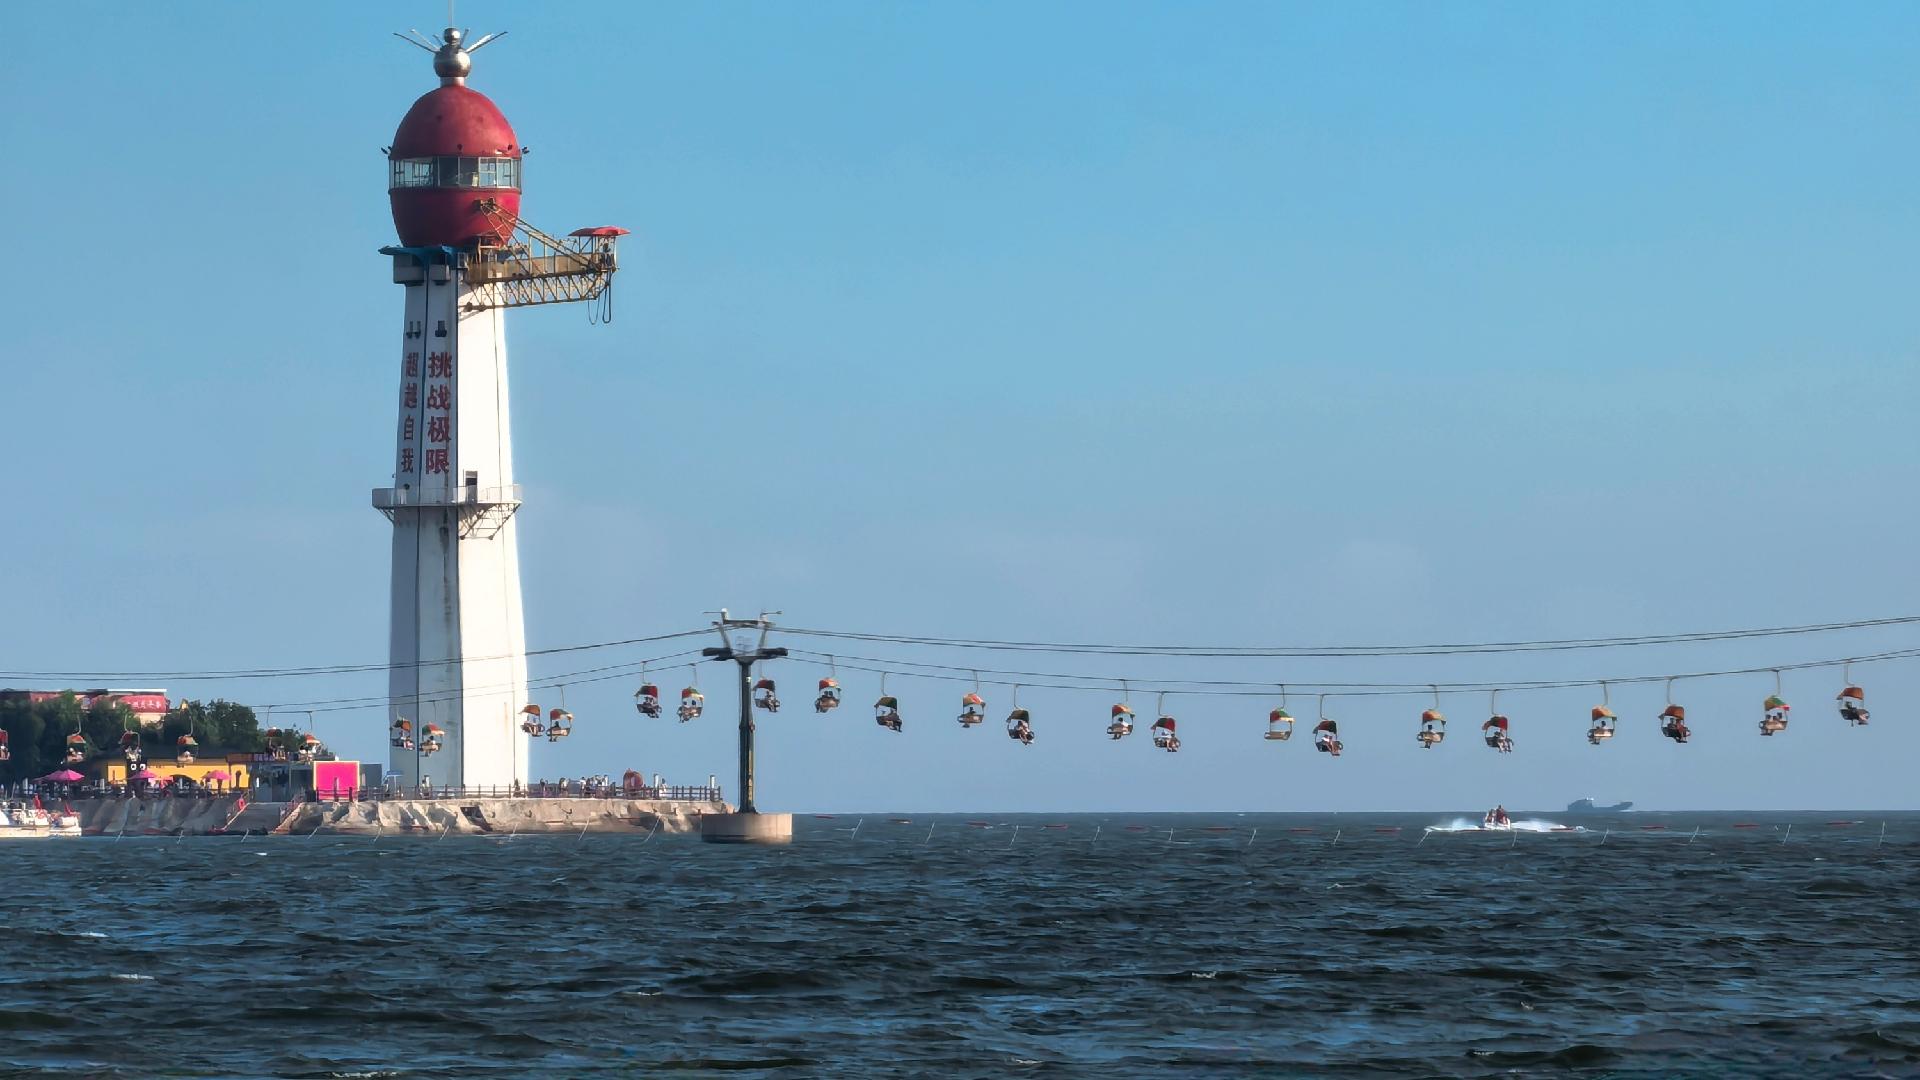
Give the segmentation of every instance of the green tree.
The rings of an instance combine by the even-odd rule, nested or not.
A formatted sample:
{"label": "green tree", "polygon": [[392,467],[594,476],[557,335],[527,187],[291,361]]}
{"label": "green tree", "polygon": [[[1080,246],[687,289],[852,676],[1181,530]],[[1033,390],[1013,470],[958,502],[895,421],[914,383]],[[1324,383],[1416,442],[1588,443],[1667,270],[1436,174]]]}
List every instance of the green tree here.
{"label": "green tree", "polygon": [[264,749],[264,738],[253,710],[245,705],[220,699],[209,701],[181,700],[163,719],[157,727],[147,729],[147,751],[150,757],[171,757],[177,752],[179,737],[191,734],[197,742],[196,756],[259,752]]}
{"label": "green tree", "polygon": [[87,737],[89,757],[117,750],[122,734],[139,726],[130,708],[119,702],[100,702],[84,712],[81,723],[81,731]]}
{"label": "green tree", "polygon": [[10,760],[0,764],[0,778],[9,783],[43,774],[49,770],[44,761],[42,746],[44,742],[45,722],[40,710],[30,704],[22,697],[0,701],[0,728],[7,730]]}
{"label": "green tree", "polygon": [[36,703],[34,707],[42,719],[44,726],[39,745],[44,768],[33,775],[39,775],[63,767],[68,736],[82,732],[85,711],[76,695],[69,691],[55,698]]}
{"label": "green tree", "polygon": [[83,730],[87,713],[76,696],[69,692],[56,698],[30,703],[24,694],[12,697],[0,703],[0,723],[9,733],[10,760],[0,765],[0,777],[10,782],[38,777],[61,767],[64,760],[66,736]]}

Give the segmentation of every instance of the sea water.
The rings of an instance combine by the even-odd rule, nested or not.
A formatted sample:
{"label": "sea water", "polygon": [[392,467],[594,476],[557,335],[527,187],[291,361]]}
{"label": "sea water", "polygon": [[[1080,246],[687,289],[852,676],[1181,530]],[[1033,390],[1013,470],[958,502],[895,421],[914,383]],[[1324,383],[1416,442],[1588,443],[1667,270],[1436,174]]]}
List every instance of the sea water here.
{"label": "sea water", "polygon": [[1920,814],[1754,814],[1515,815],[1585,826],[1586,832],[1431,832],[1477,814],[944,816],[799,817],[790,848],[723,847],[667,836],[108,838],[19,842],[0,847],[0,1075],[112,1077],[1083,1076],[1920,1076]]}

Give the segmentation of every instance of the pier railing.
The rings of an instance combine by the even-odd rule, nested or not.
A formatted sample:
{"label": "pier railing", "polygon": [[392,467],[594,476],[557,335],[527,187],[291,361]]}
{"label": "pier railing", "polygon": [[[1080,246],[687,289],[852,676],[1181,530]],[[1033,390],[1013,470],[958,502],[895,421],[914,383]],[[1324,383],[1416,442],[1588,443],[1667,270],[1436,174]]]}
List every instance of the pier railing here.
{"label": "pier railing", "polygon": [[[291,792],[291,798],[327,802],[350,802],[497,799],[579,799],[711,802],[722,801],[722,788],[708,785],[673,785],[626,787],[611,784],[586,786],[576,782],[563,785],[558,783],[511,786],[432,787],[407,790],[341,788],[337,790]],[[214,799],[244,796],[253,801],[275,801],[273,792],[267,788],[240,788],[148,791],[138,792],[119,787],[44,784],[33,790],[24,785],[15,797],[37,795],[73,799],[138,797],[145,799]]]}
{"label": "pier railing", "polygon": [[395,800],[431,800],[528,798],[533,799],[588,799],[719,802],[723,792],[718,786],[696,785],[667,785],[623,788],[617,785],[595,785],[588,788],[576,783],[566,785],[533,783],[521,789],[510,786],[433,787],[416,789],[370,790],[356,793],[344,788],[339,793],[317,791],[313,797],[318,800],[329,801],[352,798],[362,801]]}

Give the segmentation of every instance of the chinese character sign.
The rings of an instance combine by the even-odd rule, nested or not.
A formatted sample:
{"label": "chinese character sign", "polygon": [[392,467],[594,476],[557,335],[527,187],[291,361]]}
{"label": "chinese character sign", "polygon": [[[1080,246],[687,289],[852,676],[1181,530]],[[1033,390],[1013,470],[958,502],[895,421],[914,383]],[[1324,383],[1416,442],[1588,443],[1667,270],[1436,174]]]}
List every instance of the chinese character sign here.
{"label": "chinese character sign", "polygon": [[444,487],[454,470],[456,458],[453,421],[455,361],[452,338],[431,338],[421,330],[443,319],[442,325],[457,325],[456,296],[452,290],[430,289],[422,293],[409,289],[410,314],[422,315],[425,319],[409,319],[403,343],[399,409],[396,431],[395,486],[415,489]]}
{"label": "chinese character sign", "polygon": [[425,403],[425,430],[428,443],[424,450],[424,469],[427,476],[444,476],[451,472],[450,451],[452,424],[451,412],[453,401],[453,361],[450,352],[440,351],[428,354],[426,366],[427,380]]}
{"label": "chinese character sign", "polygon": [[417,415],[421,398],[419,379],[421,368],[421,354],[415,343],[414,322],[410,321],[403,357],[397,443],[396,467],[394,481],[396,487],[418,487],[418,422]]}

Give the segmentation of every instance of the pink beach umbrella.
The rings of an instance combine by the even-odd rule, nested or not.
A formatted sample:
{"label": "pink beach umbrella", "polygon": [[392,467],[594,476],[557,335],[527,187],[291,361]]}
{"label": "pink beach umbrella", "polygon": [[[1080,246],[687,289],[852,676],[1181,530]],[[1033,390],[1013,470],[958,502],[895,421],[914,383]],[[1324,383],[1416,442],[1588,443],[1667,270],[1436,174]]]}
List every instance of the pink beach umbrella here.
{"label": "pink beach umbrella", "polygon": [[223,770],[214,770],[204,774],[204,778],[208,780],[221,781],[226,781],[231,779],[230,774]]}
{"label": "pink beach umbrella", "polygon": [[151,781],[159,779],[159,775],[150,769],[143,768],[132,775],[132,779],[143,781]]}
{"label": "pink beach umbrella", "polygon": [[72,783],[79,782],[85,779],[83,775],[71,769],[63,769],[42,777],[43,780],[60,783]]}

